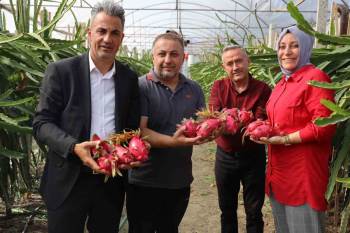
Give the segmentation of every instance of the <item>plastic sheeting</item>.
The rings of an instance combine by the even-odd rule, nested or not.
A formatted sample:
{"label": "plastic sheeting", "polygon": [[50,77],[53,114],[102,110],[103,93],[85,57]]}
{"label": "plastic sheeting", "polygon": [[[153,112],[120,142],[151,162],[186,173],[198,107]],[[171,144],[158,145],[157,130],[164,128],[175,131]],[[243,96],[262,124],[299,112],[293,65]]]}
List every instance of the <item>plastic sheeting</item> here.
{"label": "plastic sheeting", "polygon": [[[118,2],[120,2],[126,10],[126,18],[124,43],[131,50],[134,46],[139,50],[150,49],[155,36],[169,29],[176,30],[182,33],[185,39],[190,41],[186,49],[192,53],[198,53],[204,50],[211,50],[218,40],[224,42],[228,35],[241,45],[246,46],[248,42],[248,38],[256,38],[252,41],[259,42],[266,41],[270,23],[274,31],[279,32],[281,28],[295,23],[294,21],[286,10],[286,5],[289,0],[180,0],[123,0]],[[300,3],[298,6],[303,15],[312,25],[316,25],[316,16],[317,0],[294,0],[295,3]],[[77,0],[73,11],[78,17],[78,22],[87,22],[90,16],[91,5],[95,4],[96,0]],[[64,17],[58,24],[58,28],[66,31],[74,26],[74,19],[69,12]],[[43,4],[50,12],[55,12],[55,2],[44,2]],[[328,13],[331,6],[332,0],[328,0]],[[6,4],[10,0],[2,0],[1,3]],[[57,34],[57,37],[62,37],[62,35]],[[334,1],[341,3],[341,0]],[[11,18],[7,13],[7,18]],[[345,1],[349,4],[349,0]]]}

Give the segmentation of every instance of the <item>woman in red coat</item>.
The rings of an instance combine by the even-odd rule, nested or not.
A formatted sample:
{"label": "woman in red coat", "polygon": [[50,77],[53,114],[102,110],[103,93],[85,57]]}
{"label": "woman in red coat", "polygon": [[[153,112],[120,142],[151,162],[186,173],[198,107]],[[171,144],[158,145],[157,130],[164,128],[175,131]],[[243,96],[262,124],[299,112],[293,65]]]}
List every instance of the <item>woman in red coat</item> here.
{"label": "woman in red coat", "polygon": [[334,91],[314,87],[307,84],[311,80],[326,82],[332,82],[327,74],[310,63],[310,59],[314,38],[300,30],[294,25],[283,30],[278,38],[277,51],[279,64],[284,75],[273,91],[267,103],[267,112],[270,123],[282,132],[284,136],[276,136],[268,138],[260,138],[260,143],[268,144],[268,160],[265,191],[270,198],[277,233],[309,233],[324,232],[324,221],[327,204],[324,196],[327,186],[329,174],[329,169],[328,165],[332,149],[331,141],[335,131],[335,126],[318,127],[314,122],[316,118],[329,116],[331,112],[319,102],[322,98],[334,101]]}

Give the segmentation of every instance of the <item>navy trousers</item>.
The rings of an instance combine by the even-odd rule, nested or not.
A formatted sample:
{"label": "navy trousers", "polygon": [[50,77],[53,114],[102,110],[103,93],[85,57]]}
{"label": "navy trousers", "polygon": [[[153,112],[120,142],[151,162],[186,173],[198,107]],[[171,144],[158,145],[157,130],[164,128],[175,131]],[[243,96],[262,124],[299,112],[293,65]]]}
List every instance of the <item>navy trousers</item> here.
{"label": "navy trousers", "polygon": [[178,228],[187,208],[190,195],[190,187],[179,189],[170,189],[146,187],[129,184],[127,191],[127,209],[129,225],[129,233],[178,233]]}

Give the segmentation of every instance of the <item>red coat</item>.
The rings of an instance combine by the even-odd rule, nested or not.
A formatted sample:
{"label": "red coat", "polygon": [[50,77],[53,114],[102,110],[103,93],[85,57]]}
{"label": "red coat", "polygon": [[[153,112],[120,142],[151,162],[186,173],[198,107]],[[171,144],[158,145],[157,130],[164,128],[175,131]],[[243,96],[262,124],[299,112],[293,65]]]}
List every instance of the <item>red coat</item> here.
{"label": "red coat", "polygon": [[331,82],[327,74],[311,65],[306,65],[294,73],[287,82],[283,76],[281,81],[277,84],[272,93],[266,107],[269,120],[274,126],[278,126],[283,133],[288,134],[299,130],[302,143],[288,146],[282,145],[269,145],[268,161],[266,179],[266,192],[268,196],[273,191],[274,198],[283,204],[293,206],[298,206],[306,203],[314,209],[320,211],[326,210],[327,203],[324,196],[327,186],[329,175],[329,169],[328,165],[331,154],[332,147],[331,143],[335,130],[335,125],[324,127],[316,126],[313,122],[316,118],[330,115],[331,111],[325,107],[320,102],[321,99],[326,99],[334,101],[334,91],[316,87],[306,84],[310,80],[314,80],[326,82]]}

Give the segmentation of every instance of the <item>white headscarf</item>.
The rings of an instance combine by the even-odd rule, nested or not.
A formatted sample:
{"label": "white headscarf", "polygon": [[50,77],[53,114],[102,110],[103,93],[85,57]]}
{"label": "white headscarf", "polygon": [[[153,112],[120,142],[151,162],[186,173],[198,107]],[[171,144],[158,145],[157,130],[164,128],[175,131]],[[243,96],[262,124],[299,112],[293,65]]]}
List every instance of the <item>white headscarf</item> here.
{"label": "white headscarf", "polygon": [[291,26],[286,28],[281,32],[277,41],[277,46],[276,50],[278,51],[279,46],[280,42],[284,36],[288,33],[292,33],[294,35],[298,42],[299,46],[299,58],[297,66],[294,72],[289,70],[284,69],[281,64],[279,57],[278,56],[278,60],[282,73],[286,75],[287,78],[292,75],[295,71],[308,64],[310,64],[310,59],[314,42],[314,37],[302,31],[296,26]]}

